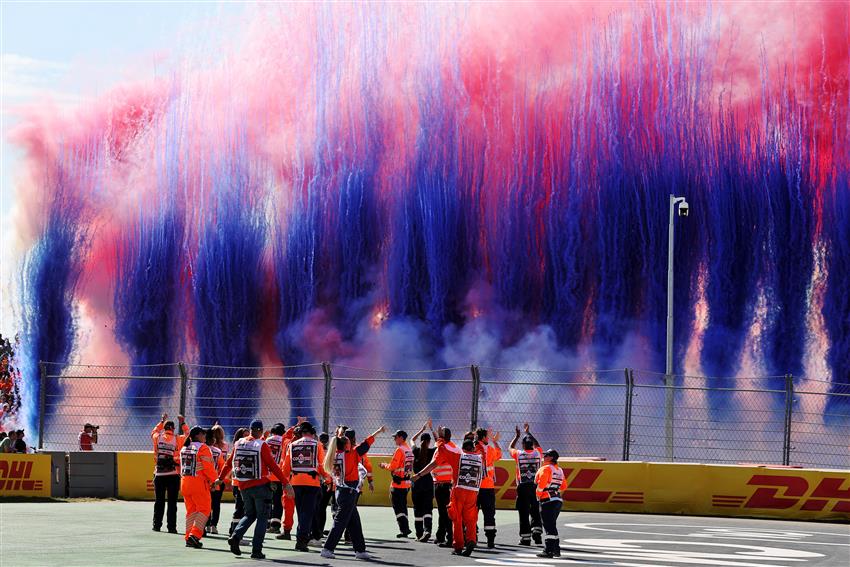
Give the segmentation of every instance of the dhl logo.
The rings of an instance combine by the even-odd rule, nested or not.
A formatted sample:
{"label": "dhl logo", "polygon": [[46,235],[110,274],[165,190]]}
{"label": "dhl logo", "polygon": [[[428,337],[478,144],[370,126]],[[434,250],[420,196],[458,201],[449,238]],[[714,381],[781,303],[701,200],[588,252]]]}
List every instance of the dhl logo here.
{"label": "dhl logo", "polygon": [[809,494],[810,484],[804,477],[785,475],[768,475],[756,474],[751,477],[747,485],[758,487],[749,496],[712,494],[712,505],[719,508],[770,509],[791,509],[801,502],[800,511],[824,511],[831,501],[835,501],[830,510],[837,512],[850,512],[850,481],[846,489],[842,487],[846,480],[839,477],[824,477]]}
{"label": "dhl logo", "polygon": [[34,463],[31,461],[0,461],[0,490],[21,491],[41,491],[43,488],[43,481],[30,479]]}
{"label": "dhl logo", "polygon": [[[563,468],[567,481],[567,488],[562,495],[565,502],[602,503],[633,504],[644,504],[644,493],[639,491],[615,491],[593,490],[593,486],[604,471],[600,468],[583,468],[579,469]],[[500,498],[507,500],[515,500],[517,496],[515,479],[512,478],[508,470],[497,466],[495,470],[495,484],[502,487]]]}

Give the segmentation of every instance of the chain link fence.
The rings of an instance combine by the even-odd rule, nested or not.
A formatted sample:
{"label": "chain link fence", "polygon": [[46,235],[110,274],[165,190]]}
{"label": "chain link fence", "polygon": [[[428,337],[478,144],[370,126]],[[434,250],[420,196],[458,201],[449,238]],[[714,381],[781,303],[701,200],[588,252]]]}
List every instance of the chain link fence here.
{"label": "chain link fence", "polygon": [[[558,448],[562,455],[613,460],[780,464],[807,467],[850,468],[850,388],[838,389],[831,382],[785,376],[742,378],[671,377],[657,373],[627,369],[596,371],[543,371],[472,366],[420,371],[388,371],[327,364],[254,368],[202,366],[184,363],[150,366],[43,365],[38,447],[51,450],[76,450],[83,424],[101,425],[97,450],[149,450],[151,431],[164,412],[173,418],[183,413],[188,424],[209,427],[218,421],[229,435],[259,417],[268,427],[279,421],[291,426],[302,415],[326,432],[343,423],[355,429],[361,438],[384,424],[392,431],[403,428],[412,436],[431,417],[435,426],[450,426],[456,438],[477,425],[499,433],[505,453],[517,427],[527,423],[542,445]],[[379,453],[391,452],[391,435],[380,436],[373,449]]]}
{"label": "chain link fence", "polygon": [[[180,411],[181,381],[180,364],[140,366],[62,365],[41,363],[42,381],[38,436],[39,446],[52,450],[74,450],[79,448],[79,436],[85,423],[100,426],[96,450],[111,451],[150,449],[152,445],[150,434],[163,412],[175,418]],[[37,440],[31,437],[28,443],[33,444]]]}

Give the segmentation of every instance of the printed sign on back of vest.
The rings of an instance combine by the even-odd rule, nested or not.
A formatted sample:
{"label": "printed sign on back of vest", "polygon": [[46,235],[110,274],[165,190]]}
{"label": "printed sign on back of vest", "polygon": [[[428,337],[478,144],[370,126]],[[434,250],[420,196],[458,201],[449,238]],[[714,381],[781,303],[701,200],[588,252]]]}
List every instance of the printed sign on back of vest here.
{"label": "printed sign on back of vest", "polygon": [[541,459],[538,451],[523,451],[518,454],[517,459],[519,467],[519,477],[521,483],[533,483],[536,473],[539,468],[541,463]]}
{"label": "printed sign on back of vest", "polygon": [[253,440],[248,442],[243,441],[237,444],[234,454],[233,461],[233,477],[240,481],[244,481],[257,480],[261,478],[261,456],[262,440]]}
{"label": "printed sign on back of vest", "polygon": [[315,441],[311,440],[302,440],[304,441],[295,442],[290,445],[291,467],[294,472],[300,472],[315,473],[317,466],[317,445]]}
{"label": "printed sign on back of vest", "polygon": [[197,452],[199,447],[199,443],[194,442],[188,447],[184,447],[181,451],[180,455],[181,459],[181,476],[186,477],[191,476],[195,476],[197,468]]}
{"label": "printed sign on back of vest", "polygon": [[161,433],[157,443],[157,456],[155,472],[159,474],[168,473],[172,473],[176,470],[177,466],[174,456],[176,449],[176,441],[173,436],[165,439]]}
{"label": "printed sign on back of vest", "polygon": [[483,461],[480,455],[472,454],[463,454],[460,459],[457,486],[464,489],[477,491],[479,489],[483,471]]}

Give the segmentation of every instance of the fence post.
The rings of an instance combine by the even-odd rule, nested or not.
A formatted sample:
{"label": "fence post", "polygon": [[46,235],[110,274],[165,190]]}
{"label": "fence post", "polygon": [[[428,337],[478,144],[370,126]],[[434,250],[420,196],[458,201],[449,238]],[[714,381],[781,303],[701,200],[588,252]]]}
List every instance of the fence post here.
{"label": "fence post", "polygon": [[46,398],[47,374],[47,364],[43,361],[39,363],[39,370],[40,374],[39,378],[40,382],[39,410],[38,427],[38,446],[39,450],[43,449],[44,435],[44,424],[45,420]]}
{"label": "fence post", "polygon": [[322,366],[325,381],[324,386],[323,412],[322,417],[322,431],[330,431],[329,425],[330,423],[330,406],[332,387],[332,377],[331,364],[323,361]]}
{"label": "fence post", "polygon": [[478,410],[480,391],[480,370],[478,366],[474,364],[470,367],[472,379],[472,396],[471,419],[470,431],[474,431],[477,427]]}
{"label": "fence post", "polygon": [[186,416],[186,403],[188,380],[188,373],[185,365],[182,361],[178,363],[178,368],[180,375],[180,385],[179,408],[179,415]]}
{"label": "fence post", "polygon": [[790,465],[792,412],[793,404],[793,376],[789,374],[785,376],[785,408],[784,433],[782,465]]}
{"label": "fence post", "polygon": [[622,461],[629,461],[630,448],[631,426],[632,399],[633,395],[633,374],[631,369],[626,368],[624,371],[626,388],[625,397],[624,425],[623,442],[623,446]]}

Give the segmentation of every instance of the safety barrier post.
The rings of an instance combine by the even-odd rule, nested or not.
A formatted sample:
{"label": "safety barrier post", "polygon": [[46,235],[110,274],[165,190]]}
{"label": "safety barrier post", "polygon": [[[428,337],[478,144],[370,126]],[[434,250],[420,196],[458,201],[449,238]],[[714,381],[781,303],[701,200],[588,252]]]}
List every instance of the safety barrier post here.
{"label": "safety barrier post", "polygon": [[666,374],[664,378],[665,390],[665,455],[667,462],[672,462],[675,460],[674,451],[674,406],[675,402],[674,377],[672,374]]}
{"label": "safety barrier post", "polygon": [[180,375],[180,386],[179,409],[179,415],[186,416],[186,403],[188,379],[188,373],[185,365],[182,361],[178,363],[178,368]]}
{"label": "safety barrier post", "polygon": [[785,376],[785,408],[784,431],[782,465],[790,465],[791,439],[791,431],[793,404],[793,376],[789,374]]}
{"label": "safety barrier post", "polygon": [[474,364],[470,367],[472,379],[472,396],[471,419],[470,431],[474,431],[477,427],[478,410],[480,391],[480,370],[478,366]]}
{"label": "safety barrier post", "polygon": [[322,417],[322,431],[330,431],[329,425],[330,423],[330,406],[332,387],[332,377],[331,364],[323,361],[322,366],[325,381],[324,386],[323,412]]}
{"label": "safety barrier post", "polygon": [[627,368],[624,370],[626,387],[625,396],[623,445],[622,460],[627,462],[629,459],[631,430],[631,417],[632,409],[633,387],[634,381],[633,374],[633,370]]}
{"label": "safety barrier post", "polygon": [[39,450],[43,449],[44,435],[44,424],[45,420],[46,398],[47,374],[47,366],[45,362],[39,362],[39,368],[40,374],[39,378],[40,382],[40,387],[38,423],[38,446]]}

